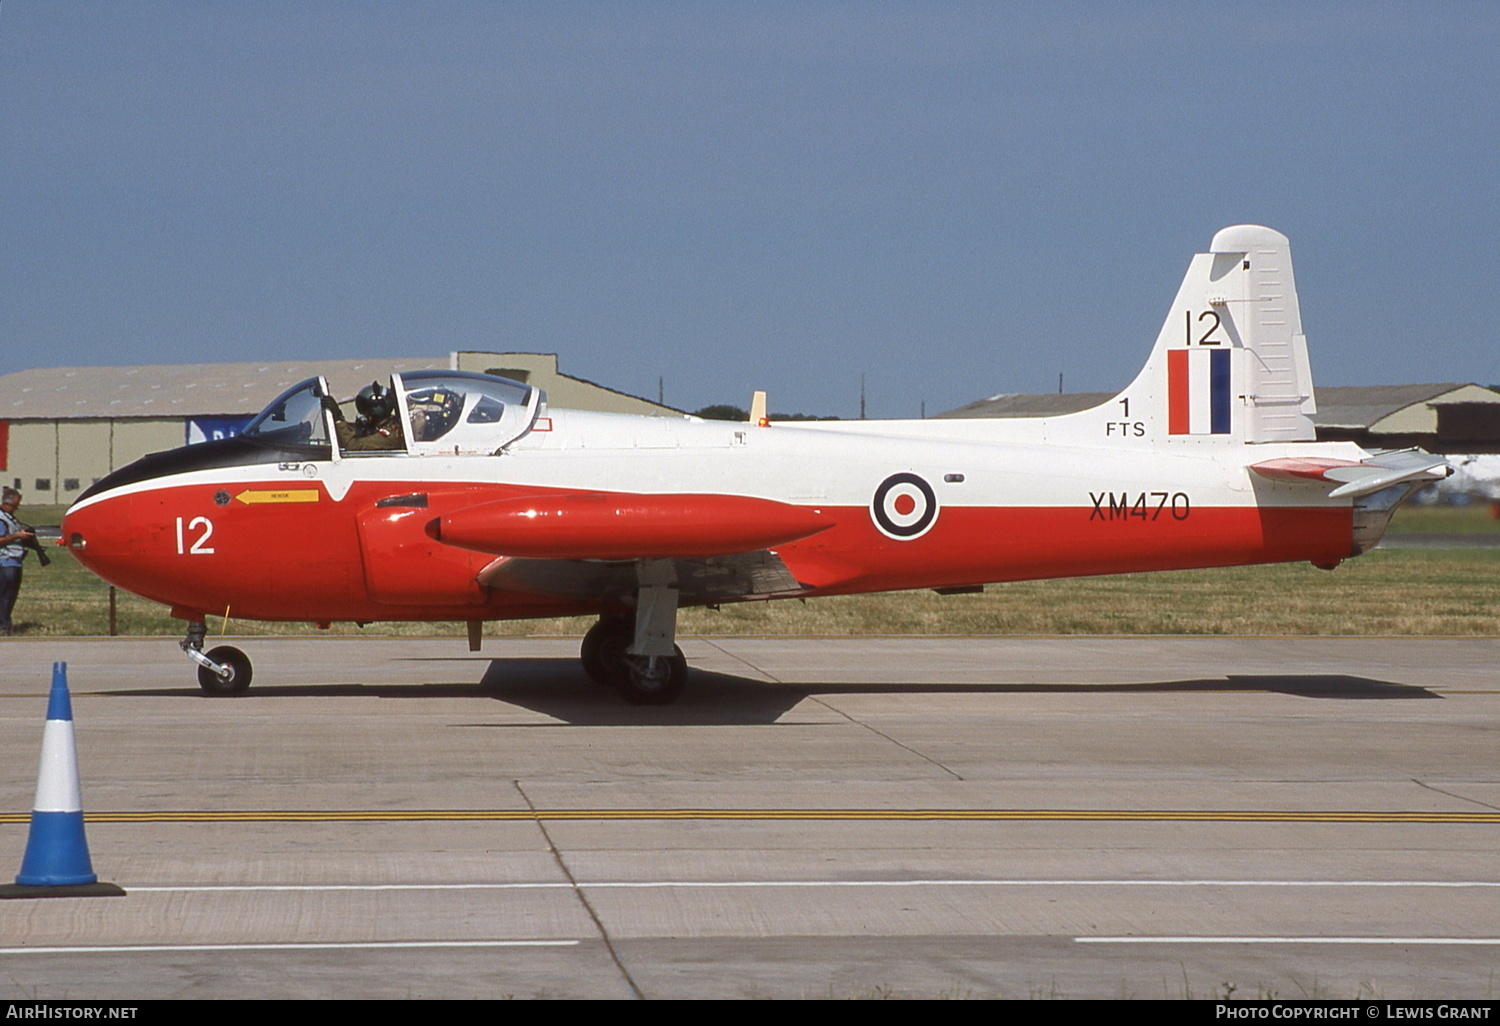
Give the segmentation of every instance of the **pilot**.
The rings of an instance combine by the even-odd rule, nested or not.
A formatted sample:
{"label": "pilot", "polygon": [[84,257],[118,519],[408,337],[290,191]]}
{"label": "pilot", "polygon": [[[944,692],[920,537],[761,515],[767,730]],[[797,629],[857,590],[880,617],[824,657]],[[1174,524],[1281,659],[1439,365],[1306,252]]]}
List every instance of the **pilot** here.
{"label": "pilot", "polygon": [[393,390],[376,381],[361,389],[355,400],[358,416],[352,426],[345,421],[341,409],[330,399],[326,403],[335,415],[335,426],[341,451],[362,451],[401,450],[406,446]]}
{"label": "pilot", "polygon": [[418,442],[428,442],[436,440],[448,432],[457,421],[463,405],[463,394],[447,388],[432,388],[408,394],[408,407],[410,411],[412,438]]}

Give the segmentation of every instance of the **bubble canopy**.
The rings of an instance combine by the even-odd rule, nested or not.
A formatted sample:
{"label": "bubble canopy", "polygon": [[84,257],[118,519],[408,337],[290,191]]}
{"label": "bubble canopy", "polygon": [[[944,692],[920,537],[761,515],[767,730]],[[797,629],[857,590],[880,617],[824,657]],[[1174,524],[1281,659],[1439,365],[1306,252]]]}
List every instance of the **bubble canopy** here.
{"label": "bubble canopy", "polygon": [[[404,429],[404,442],[377,452],[348,452],[350,456],[385,455],[487,454],[495,452],[531,429],[545,394],[528,385],[488,375],[456,371],[417,371],[392,375],[391,382],[399,404],[398,414]],[[331,394],[324,378],[316,377],[299,382],[275,398],[241,433],[248,440],[279,448],[329,448],[332,435],[326,397]]]}
{"label": "bubble canopy", "polygon": [[510,380],[482,374],[454,371],[416,371],[393,376],[407,430],[407,448],[412,455],[439,454],[492,453],[530,430],[545,395],[538,389]]}

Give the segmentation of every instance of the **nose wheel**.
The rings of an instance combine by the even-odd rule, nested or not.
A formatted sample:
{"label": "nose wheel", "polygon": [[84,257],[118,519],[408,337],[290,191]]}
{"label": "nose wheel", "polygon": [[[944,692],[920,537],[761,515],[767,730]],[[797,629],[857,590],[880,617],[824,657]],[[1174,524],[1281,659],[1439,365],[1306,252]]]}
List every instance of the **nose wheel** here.
{"label": "nose wheel", "polygon": [[208,695],[225,696],[243,693],[249,687],[252,677],[251,662],[244,652],[232,646],[219,646],[209,651],[205,658],[219,665],[217,672],[206,665],[200,666],[197,672],[200,686]]}
{"label": "nose wheel", "polygon": [[249,687],[252,677],[252,664],[244,652],[232,646],[217,646],[205,654],[202,650],[206,634],[206,627],[201,620],[189,623],[187,635],[179,645],[184,653],[198,665],[198,682],[203,691],[209,696],[230,696],[243,693]]}

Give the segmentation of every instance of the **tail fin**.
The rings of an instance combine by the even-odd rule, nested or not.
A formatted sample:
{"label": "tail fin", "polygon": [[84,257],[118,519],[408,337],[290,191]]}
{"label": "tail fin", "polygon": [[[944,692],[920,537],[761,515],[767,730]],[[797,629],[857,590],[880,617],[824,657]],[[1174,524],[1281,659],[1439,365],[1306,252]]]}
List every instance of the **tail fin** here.
{"label": "tail fin", "polygon": [[1240,224],[1217,232],[1207,252],[1193,259],[1148,362],[1133,383],[1102,409],[1130,423],[1129,436],[1177,442],[1261,442],[1313,440],[1314,394],[1292,270],[1289,243],[1284,235],[1265,227]]}

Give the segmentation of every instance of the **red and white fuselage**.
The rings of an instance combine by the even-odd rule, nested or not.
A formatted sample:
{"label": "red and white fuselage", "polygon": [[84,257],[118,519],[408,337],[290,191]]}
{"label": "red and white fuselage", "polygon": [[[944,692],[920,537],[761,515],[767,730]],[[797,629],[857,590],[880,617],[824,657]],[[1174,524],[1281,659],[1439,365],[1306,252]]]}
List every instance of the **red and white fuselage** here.
{"label": "red and white fuselage", "polygon": [[[1270,229],[1242,225],[1219,232],[1208,252],[1195,258],[1144,370],[1118,397],[1089,411],[1049,418],[753,424],[550,410],[535,389],[464,374],[394,379],[411,427],[399,450],[342,451],[330,415],[286,398],[281,417],[215,455],[205,445],[153,456],[100,482],[68,512],[63,539],[96,574],[196,621],[208,614],[270,620],[477,620],[625,610],[647,562],[675,588],[681,604],[924,588],[957,588],[1014,580],[1305,560],[1328,566],[1369,548],[1405,491],[1447,473],[1440,460],[1421,454],[1372,454],[1352,444],[1314,442],[1310,415],[1315,408],[1286,239]],[[300,408],[310,434],[283,442]],[[445,414],[448,434],[431,434]]]}
{"label": "red and white fuselage", "polygon": [[[553,410],[550,431],[530,433],[501,456],[354,457],[195,470],[99,493],[70,510],[63,528],[83,563],[106,580],[185,612],[274,620],[480,619],[553,615],[588,609],[590,604],[480,586],[480,572],[502,556],[583,560],[732,555],[765,547],[787,565],[802,595],[963,586],[1013,580],[1301,560],[1332,563],[1354,554],[1352,500],[1330,500],[1313,487],[1258,479],[1249,463],[1308,452],[1308,445],[1267,445],[1234,460],[1203,446],[1165,452],[1125,444],[1090,447],[1045,444],[1045,421],[947,421],[751,426]],[[505,501],[540,512],[538,530],[527,538],[524,524],[504,528],[516,541],[507,554],[500,526],[491,545],[427,526]],[[1366,457],[1351,444],[1316,445],[1317,454],[1349,461]],[[626,508],[613,532],[614,548],[600,548],[600,518]],[[378,502],[408,495],[425,495],[425,505],[379,507]],[[806,514],[778,531],[774,509]],[[627,511],[647,497],[659,498],[634,518]],[[607,514],[575,524],[595,508]]]}

